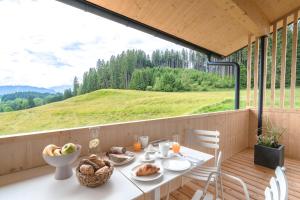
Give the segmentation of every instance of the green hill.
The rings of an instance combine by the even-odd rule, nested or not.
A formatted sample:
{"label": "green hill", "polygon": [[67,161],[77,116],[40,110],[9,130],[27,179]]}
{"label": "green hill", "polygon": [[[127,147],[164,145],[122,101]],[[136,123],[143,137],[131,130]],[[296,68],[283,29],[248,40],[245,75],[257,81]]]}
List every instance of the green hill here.
{"label": "green hill", "polygon": [[215,110],[229,109],[233,109],[233,90],[216,91],[206,92],[179,92],[173,93],[127,90],[121,90],[105,89],[68,99],[64,101],[53,103],[30,109],[19,111],[0,113],[0,135],[7,134],[29,132],[33,131],[58,129],[109,123],[136,120],[175,116],[194,113],[206,112]]}

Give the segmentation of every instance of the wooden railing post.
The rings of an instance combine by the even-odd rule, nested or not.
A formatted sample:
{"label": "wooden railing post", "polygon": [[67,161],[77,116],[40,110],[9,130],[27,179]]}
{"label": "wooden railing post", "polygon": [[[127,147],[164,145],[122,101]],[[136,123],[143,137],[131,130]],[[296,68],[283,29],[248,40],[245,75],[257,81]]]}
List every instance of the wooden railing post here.
{"label": "wooden railing post", "polygon": [[267,84],[267,70],[268,72],[267,62],[268,46],[268,36],[267,36],[265,37],[264,38],[264,59],[263,57],[264,63],[264,74],[263,89],[263,93],[264,105],[266,105],[266,92],[267,92],[266,90],[267,86],[266,88]]}
{"label": "wooden railing post", "polygon": [[285,83],[286,65],[286,56],[287,38],[287,19],[286,16],[283,20],[282,35],[282,39],[281,64],[281,68],[280,85],[280,108],[284,108],[285,98]]}
{"label": "wooden railing post", "polygon": [[296,77],[296,71],[297,53],[298,33],[298,9],[294,14],[293,28],[293,32],[292,49],[292,53],[291,70],[291,75],[290,92],[290,108],[293,109],[295,108],[295,95]]}
{"label": "wooden railing post", "polygon": [[249,107],[251,103],[250,104],[251,98],[251,66],[252,50],[252,43],[251,38],[252,40],[252,36],[253,35],[249,34],[248,39],[248,46],[247,51],[248,49],[247,54],[248,52],[247,59],[247,93],[246,102],[246,106]]}
{"label": "wooden railing post", "polygon": [[274,107],[275,103],[275,95],[276,77],[276,63],[277,45],[277,23],[276,21],[273,25],[272,46],[272,60],[271,83],[271,97],[270,106],[273,107]]}
{"label": "wooden railing post", "polygon": [[257,102],[258,94],[257,96],[258,90],[258,71],[259,57],[258,59],[259,55],[259,39],[257,36],[255,43],[254,60],[254,93],[253,102],[255,107],[257,107]]}

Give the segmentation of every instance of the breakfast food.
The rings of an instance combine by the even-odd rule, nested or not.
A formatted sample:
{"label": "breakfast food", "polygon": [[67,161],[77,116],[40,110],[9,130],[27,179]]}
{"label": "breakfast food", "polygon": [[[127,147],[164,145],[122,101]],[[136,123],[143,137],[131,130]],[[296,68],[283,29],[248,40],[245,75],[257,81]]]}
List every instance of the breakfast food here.
{"label": "breakfast food", "polygon": [[61,156],[62,154],[61,153],[61,149],[59,148],[55,149],[53,152],[54,156]]}
{"label": "breakfast food", "polygon": [[111,147],[109,154],[125,154],[126,152],[126,148],[124,147]]}
{"label": "breakfast food", "polygon": [[50,156],[58,156],[67,155],[72,153],[76,151],[78,146],[72,143],[68,143],[63,146],[64,147],[59,147],[53,144],[50,144],[45,147],[43,151],[43,155]]}
{"label": "breakfast food", "polygon": [[95,172],[95,175],[98,175],[108,172],[109,168],[108,166],[105,166],[99,169]]}
{"label": "breakfast food", "polygon": [[101,168],[99,165],[89,159],[84,159],[81,161],[84,165],[85,164],[92,166],[94,169],[94,171],[96,171]]}
{"label": "breakfast food", "polygon": [[136,176],[147,176],[155,174],[158,172],[159,172],[160,168],[154,165],[150,164],[145,164],[147,165],[142,165],[141,168],[140,166],[136,172]]}
{"label": "breakfast food", "polygon": [[109,156],[108,156],[110,160],[111,160],[116,163],[121,163],[127,160],[128,158],[129,160],[129,156],[128,156],[124,154],[109,154]]}
{"label": "breakfast food", "polygon": [[50,144],[48,145],[44,148],[43,153],[45,155],[51,156],[55,156],[54,153],[55,150],[59,148],[59,147],[53,144]]}
{"label": "breakfast food", "polygon": [[110,164],[109,162],[97,157],[95,154],[93,154],[89,156],[88,159],[83,159],[80,161],[79,168],[79,172],[85,175],[98,175],[103,173],[109,170]]}
{"label": "breakfast food", "polygon": [[76,151],[76,145],[72,143],[68,143],[66,144],[62,147],[61,152],[63,155],[67,155],[72,153]]}
{"label": "breakfast food", "polygon": [[97,155],[93,154],[87,158],[80,161],[79,164],[76,169],[76,175],[80,184],[85,186],[92,187],[96,187],[101,185],[107,182],[112,174],[114,169],[112,164],[108,161],[98,157]]}
{"label": "breakfast food", "polygon": [[93,175],[94,174],[94,170],[93,166],[85,164],[84,164],[80,166],[80,171],[82,174],[89,175]]}

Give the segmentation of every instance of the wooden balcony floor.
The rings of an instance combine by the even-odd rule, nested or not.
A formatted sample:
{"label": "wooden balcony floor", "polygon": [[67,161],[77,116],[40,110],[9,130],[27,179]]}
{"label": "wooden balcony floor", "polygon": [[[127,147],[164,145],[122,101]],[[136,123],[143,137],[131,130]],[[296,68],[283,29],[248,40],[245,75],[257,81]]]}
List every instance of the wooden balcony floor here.
{"label": "wooden balcony floor", "polygon": [[[250,194],[250,198],[257,200],[264,199],[264,191],[269,182],[270,178],[274,175],[274,170],[269,169],[261,166],[254,165],[253,160],[253,149],[248,149],[235,155],[229,159],[223,162],[222,167],[223,172],[239,177],[247,184],[248,190]],[[288,178],[289,190],[289,199],[300,199],[300,161],[292,159],[286,158],[285,161],[286,173]],[[170,200],[186,200],[191,199],[194,193],[198,188],[203,187],[204,184],[194,180],[189,182],[182,187],[175,191],[170,194]],[[224,179],[224,195],[225,199],[232,200],[239,200],[244,199],[242,189],[239,185]],[[210,191],[213,192],[214,188],[210,187]]]}

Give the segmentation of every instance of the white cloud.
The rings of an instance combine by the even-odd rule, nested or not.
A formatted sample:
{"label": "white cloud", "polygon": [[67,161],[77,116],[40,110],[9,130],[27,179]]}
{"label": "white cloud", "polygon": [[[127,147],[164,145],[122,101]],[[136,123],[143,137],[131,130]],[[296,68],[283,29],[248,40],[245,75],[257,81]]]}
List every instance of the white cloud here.
{"label": "white cloud", "polygon": [[124,50],[129,49],[143,49],[146,53],[150,53],[156,49],[181,49],[182,47],[147,34],[83,11],[53,0],[40,0],[36,1],[28,0],[0,0],[0,22],[1,26],[0,37],[0,85],[30,85],[48,87],[58,85],[71,84],[74,76],[82,76],[83,72],[95,66],[98,58],[108,60],[110,56],[120,53]]}

